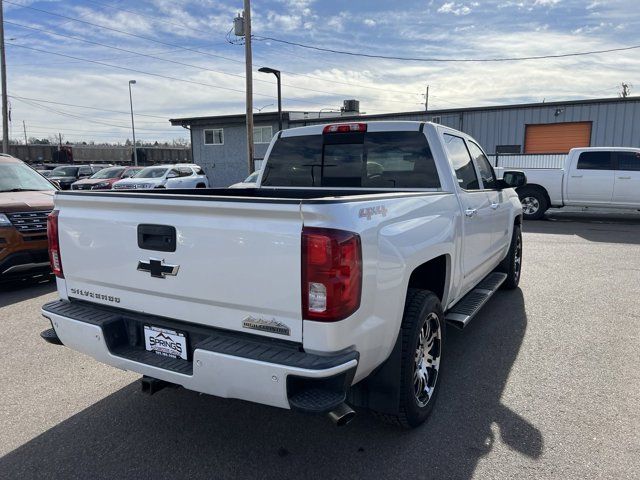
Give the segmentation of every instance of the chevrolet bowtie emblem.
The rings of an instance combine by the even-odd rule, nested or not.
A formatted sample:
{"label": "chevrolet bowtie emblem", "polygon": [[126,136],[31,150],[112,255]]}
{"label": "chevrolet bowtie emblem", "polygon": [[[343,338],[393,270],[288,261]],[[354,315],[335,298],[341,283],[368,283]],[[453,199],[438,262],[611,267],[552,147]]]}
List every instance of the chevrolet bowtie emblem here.
{"label": "chevrolet bowtie emblem", "polygon": [[138,262],[137,270],[139,271],[150,272],[151,277],[160,278],[164,278],[168,275],[175,276],[177,275],[179,269],[179,265],[170,265],[164,264],[164,260],[151,259],[147,262],[141,261]]}

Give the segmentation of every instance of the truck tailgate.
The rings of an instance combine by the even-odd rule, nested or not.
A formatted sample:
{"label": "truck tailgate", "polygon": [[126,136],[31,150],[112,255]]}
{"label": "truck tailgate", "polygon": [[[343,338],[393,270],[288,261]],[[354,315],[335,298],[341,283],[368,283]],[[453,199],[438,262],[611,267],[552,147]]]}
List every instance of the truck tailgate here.
{"label": "truck tailgate", "polygon": [[[301,295],[301,238],[302,222],[299,201],[278,202],[241,199],[163,198],[143,194],[122,196],[117,194],[89,195],[57,195],[55,208],[59,210],[60,250],[68,297],[210,326],[302,342]],[[175,228],[175,252],[140,248],[138,235],[139,225],[157,225]],[[163,278],[159,269],[166,273]]]}

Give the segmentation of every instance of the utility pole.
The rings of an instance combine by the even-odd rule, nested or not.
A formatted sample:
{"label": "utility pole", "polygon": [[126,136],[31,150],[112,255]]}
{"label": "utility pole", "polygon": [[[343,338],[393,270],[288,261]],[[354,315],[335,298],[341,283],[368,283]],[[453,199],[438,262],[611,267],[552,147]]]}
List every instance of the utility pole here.
{"label": "utility pole", "polygon": [[27,163],[30,159],[28,143],[28,139],[27,134],[25,121],[23,119],[23,128],[25,144],[26,152],[26,157]]}
{"label": "utility pole", "polygon": [[7,89],[6,66],[5,46],[4,35],[3,3],[4,1],[0,0],[0,62],[2,90],[2,153],[8,153],[9,145],[9,141],[8,108]]}
{"label": "utility pole", "polygon": [[425,112],[429,111],[428,110],[429,94],[429,85],[426,86],[425,103]]}
{"label": "utility pole", "polygon": [[251,33],[251,11],[250,0],[244,0],[244,9],[243,13],[244,25],[245,51],[245,56],[246,70],[245,74],[246,78],[246,116],[247,138],[248,173],[252,173],[254,169],[254,142],[253,103],[252,60]]}
{"label": "utility pole", "polygon": [[135,134],[134,114],[132,100],[132,95],[131,86],[136,84],[136,80],[129,80],[128,84],[129,88],[130,103],[131,119],[132,130],[133,140],[133,149],[134,165],[138,167],[137,148]]}

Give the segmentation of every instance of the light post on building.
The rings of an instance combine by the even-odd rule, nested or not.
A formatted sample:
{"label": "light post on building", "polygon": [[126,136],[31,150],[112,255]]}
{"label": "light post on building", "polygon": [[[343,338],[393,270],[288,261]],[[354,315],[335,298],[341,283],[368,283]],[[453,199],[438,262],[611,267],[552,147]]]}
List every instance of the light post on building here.
{"label": "light post on building", "polygon": [[270,73],[275,75],[277,80],[277,86],[278,108],[278,119],[279,131],[283,130],[282,129],[282,116],[281,93],[281,71],[266,67],[261,67],[258,71],[262,73]]}
{"label": "light post on building", "polygon": [[133,140],[134,165],[138,167],[137,151],[136,144],[135,131],[134,116],[132,100],[132,93],[131,86],[136,84],[136,80],[131,80],[128,82],[129,90],[130,102],[131,116],[131,120]]}

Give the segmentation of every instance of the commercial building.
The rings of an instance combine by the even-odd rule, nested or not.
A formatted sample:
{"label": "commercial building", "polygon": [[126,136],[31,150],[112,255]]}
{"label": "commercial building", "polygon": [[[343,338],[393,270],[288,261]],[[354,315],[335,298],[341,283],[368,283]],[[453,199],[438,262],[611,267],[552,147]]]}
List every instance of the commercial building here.
{"label": "commercial building", "polygon": [[[606,146],[640,147],[640,97],[629,97],[468,108],[463,108],[370,115],[359,115],[357,102],[347,101],[342,113],[295,112],[291,111],[283,112],[283,129],[322,123],[353,121],[400,120],[431,121],[460,130],[476,138],[490,155],[501,154],[562,154],[575,147]],[[214,186],[225,186],[242,180],[248,173],[245,118],[245,114],[171,119],[172,125],[189,128],[191,132],[193,162],[202,165]],[[278,127],[278,113],[259,113],[254,115],[256,169],[265,154],[271,139]]]}

